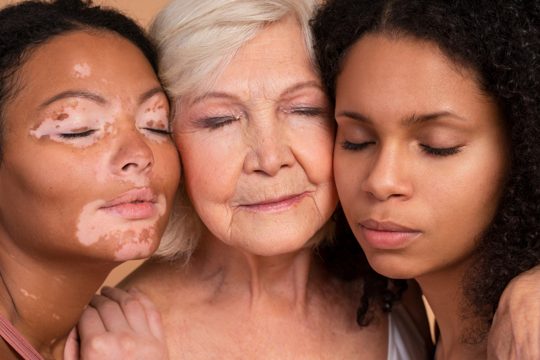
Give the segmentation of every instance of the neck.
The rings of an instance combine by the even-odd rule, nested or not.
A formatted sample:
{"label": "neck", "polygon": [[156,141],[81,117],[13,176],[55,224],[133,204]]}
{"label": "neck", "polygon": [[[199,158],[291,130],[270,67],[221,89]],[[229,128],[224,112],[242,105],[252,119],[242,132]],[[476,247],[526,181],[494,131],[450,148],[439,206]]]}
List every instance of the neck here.
{"label": "neck", "polygon": [[230,297],[243,298],[247,303],[247,307],[252,311],[262,308],[281,306],[289,310],[294,310],[301,313],[306,311],[308,294],[312,280],[320,278],[321,273],[313,260],[312,249],[306,248],[290,253],[273,256],[261,256],[228,246],[208,233],[201,239],[201,243],[190,263],[191,274],[198,274],[198,281],[204,281],[210,285],[216,300],[225,300]]}
{"label": "neck", "polygon": [[440,332],[440,336],[436,345],[436,359],[480,359],[485,358],[486,345],[484,340],[473,342],[476,333],[481,327],[479,320],[473,315],[471,309],[465,309],[466,300],[463,293],[463,282],[464,276],[471,263],[470,259],[454,267],[446,269],[417,278],[424,294],[434,313]]}
{"label": "neck", "polygon": [[76,324],[83,310],[113,267],[112,263],[96,265],[95,261],[86,263],[80,259],[74,260],[58,259],[49,259],[37,256],[29,256],[18,248],[6,246],[2,244],[0,250],[0,314],[10,321],[27,340],[47,359],[62,359],[63,349],[68,333]]}

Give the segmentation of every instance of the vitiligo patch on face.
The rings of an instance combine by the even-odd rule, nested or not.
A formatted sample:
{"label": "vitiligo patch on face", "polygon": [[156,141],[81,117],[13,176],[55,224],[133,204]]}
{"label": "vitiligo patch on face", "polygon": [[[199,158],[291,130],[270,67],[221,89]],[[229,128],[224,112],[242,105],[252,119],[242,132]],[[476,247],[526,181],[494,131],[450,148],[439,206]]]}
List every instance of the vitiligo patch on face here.
{"label": "vitiligo patch on face", "polygon": [[91,74],[91,70],[90,66],[86,63],[82,63],[80,64],[76,64],[73,69],[73,73],[76,78],[83,79],[89,77]]}
{"label": "vitiligo patch on face", "polygon": [[121,217],[113,214],[109,211],[105,211],[102,207],[106,204],[106,200],[97,200],[88,204],[83,208],[79,217],[76,236],[79,242],[86,246],[90,246],[95,245],[110,248],[116,260],[127,260],[138,257],[142,254],[146,256],[149,255],[149,249],[153,247],[154,241],[158,241],[155,230],[158,220],[166,213],[166,197],[161,193],[157,198],[155,215],[148,219],[132,220]]}
{"label": "vitiligo patch on face", "polygon": [[[55,108],[47,114],[38,126],[34,129],[30,131],[30,135],[38,139],[47,138],[59,142],[69,144],[76,147],[84,148],[92,145],[102,138],[108,133],[112,133],[114,128],[112,125],[118,115],[118,106],[112,106],[109,110],[87,101],[83,104],[79,101],[74,100],[69,103]],[[89,131],[94,131],[84,136],[77,135]]]}
{"label": "vitiligo patch on face", "polygon": [[[167,106],[161,98],[160,99],[156,99],[148,106],[143,107],[143,109],[138,112],[135,119],[137,127],[143,129],[150,129],[168,131],[169,127],[168,122],[168,111]],[[147,133],[149,138],[160,143],[168,141],[167,137],[161,135],[150,131]]]}

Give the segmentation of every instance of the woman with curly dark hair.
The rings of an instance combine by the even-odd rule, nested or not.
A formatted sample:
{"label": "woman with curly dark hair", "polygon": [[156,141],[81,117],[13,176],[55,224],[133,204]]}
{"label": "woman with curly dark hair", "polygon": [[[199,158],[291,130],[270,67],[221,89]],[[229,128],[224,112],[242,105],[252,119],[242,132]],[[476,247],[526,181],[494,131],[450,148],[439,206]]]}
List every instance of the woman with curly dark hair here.
{"label": "woman with curly dark hair", "polygon": [[335,104],[335,117],[338,125],[334,158],[334,169],[338,191],[346,217],[370,264],[376,271],[391,278],[416,278],[432,307],[440,329],[436,353],[436,359],[478,359],[486,356],[485,336],[503,290],[514,277],[540,263],[540,156],[538,142],[540,132],[540,2],[489,0],[463,1],[429,0],[339,0],[328,2],[319,12],[313,23],[318,59],[324,81]]}

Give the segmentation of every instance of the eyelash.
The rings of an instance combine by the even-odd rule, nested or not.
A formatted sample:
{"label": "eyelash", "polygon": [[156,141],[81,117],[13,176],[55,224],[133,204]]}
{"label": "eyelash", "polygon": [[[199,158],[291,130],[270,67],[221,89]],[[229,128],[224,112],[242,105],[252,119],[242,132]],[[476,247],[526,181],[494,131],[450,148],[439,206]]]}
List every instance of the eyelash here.
{"label": "eyelash", "polygon": [[234,116],[223,116],[219,117],[216,117],[206,118],[202,120],[203,126],[204,127],[213,130],[223,127],[232,123],[240,119],[240,117]]}
{"label": "eyelash", "polygon": [[454,155],[460,152],[462,147],[460,146],[451,147],[445,148],[437,148],[431,147],[427,145],[421,144],[420,146],[424,152],[430,155],[441,157],[445,157]]}
{"label": "eyelash", "polygon": [[305,116],[319,116],[323,114],[324,114],[324,110],[322,108],[314,107],[301,107],[297,108],[294,108],[287,112],[294,114]]}
{"label": "eyelash", "polygon": [[[421,144],[422,151],[429,155],[439,157],[445,157],[455,155],[461,151],[462,146],[458,146],[445,148],[439,148],[431,147],[427,145]],[[345,141],[341,143],[342,148],[347,151],[360,151],[364,149],[370,145],[375,144],[375,142],[353,143]]]}
{"label": "eyelash", "polygon": [[346,141],[345,141],[341,143],[341,145],[344,150],[351,151],[360,151],[364,149],[368,146],[376,143],[374,142],[352,143],[353,142]]}
{"label": "eyelash", "polygon": [[59,136],[66,139],[70,139],[86,137],[91,135],[97,131],[92,129],[86,131],[74,133],[65,133],[59,134]]}
{"label": "eyelash", "polygon": [[171,131],[167,129],[163,129],[149,128],[142,128],[145,130],[154,133],[158,135],[167,136],[171,135]]}

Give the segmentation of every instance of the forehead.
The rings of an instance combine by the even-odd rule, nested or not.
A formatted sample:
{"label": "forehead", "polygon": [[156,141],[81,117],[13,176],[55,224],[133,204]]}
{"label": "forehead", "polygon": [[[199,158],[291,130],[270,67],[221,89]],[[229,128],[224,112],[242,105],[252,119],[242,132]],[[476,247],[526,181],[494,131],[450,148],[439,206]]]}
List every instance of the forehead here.
{"label": "forehead", "polygon": [[344,60],[342,71],[337,80],[337,92],[336,101],[338,106],[354,102],[361,105],[366,111],[383,109],[387,110],[398,109],[402,111],[428,111],[435,107],[441,110],[447,110],[447,107],[468,106],[472,101],[485,102],[487,97],[482,91],[474,71],[458,64],[448,57],[433,43],[408,37],[391,37],[381,34],[369,34],[360,39],[351,49]]}
{"label": "forehead", "polygon": [[117,35],[111,33],[98,31],[93,32],[75,31],[67,34],[55,37],[32,51],[19,71],[17,78],[25,93],[32,92],[34,97],[46,96],[58,92],[74,88],[94,88],[107,85],[115,84],[115,88],[127,87],[132,88],[138,79],[152,78],[155,82],[155,76],[150,65],[140,50],[129,41]]}
{"label": "forehead", "polygon": [[254,38],[249,41],[237,52],[216,82],[216,87],[224,91],[233,91],[243,88],[251,92],[260,91],[267,93],[277,91],[283,86],[288,86],[292,82],[298,81],[319,80],[318,76],[310,60],[301,28],[297,21],[292,17],[287,17],[280,21],[263,27]]}

